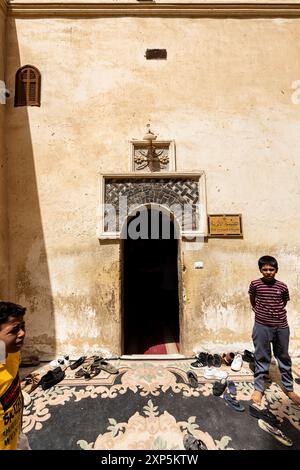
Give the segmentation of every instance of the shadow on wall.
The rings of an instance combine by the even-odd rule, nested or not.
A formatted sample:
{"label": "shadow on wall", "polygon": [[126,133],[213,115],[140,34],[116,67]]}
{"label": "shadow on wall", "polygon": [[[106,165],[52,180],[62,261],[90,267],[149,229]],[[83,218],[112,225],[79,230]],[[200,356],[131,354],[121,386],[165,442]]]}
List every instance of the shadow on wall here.
{"label": "shadow on wall", "polygon": [[[15,77],[17,70],[26,63],[21,63],[15,20],[10,18],[7,23],[7,73],[6,78],[8,87],[12,92],[10,97],[7,101],[7,109],[5,127],[9,190],[8,195],[10,271],[9,276],[9,300],[17,302],[27,307],[26,322],[27,334],[22,354],[38,354],[41,359],[47,359],[55,354],[56,350],[53,300],[47,258],[35,166],[35,156],[33,150],[29,117],[29,107],[14,107]],[[30,115],[41,115],[41,108],[33,106],[30,110]],[[30,64],[39,68],[39,64]]]}

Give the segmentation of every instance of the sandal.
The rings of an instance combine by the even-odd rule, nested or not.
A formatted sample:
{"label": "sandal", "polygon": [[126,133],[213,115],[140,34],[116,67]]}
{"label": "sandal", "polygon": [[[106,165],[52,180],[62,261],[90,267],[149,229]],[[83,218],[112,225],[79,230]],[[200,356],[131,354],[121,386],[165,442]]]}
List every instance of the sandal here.
{"label": "sandal", "polygon": [[192,386],[190,387],[197,388],[198,386],[198,380],[197,375],[191,370],[187,372],[187,376],[189,383]]}
{"label": "sandal", "polygon": [[92,367],[96,367],[101,369],[110,374],[117,374],[120,372],[114,366],[108,363],[108,362],[101,358],[101,360],[100,361],[96,360],[93,364]]}
{"label": "sandal", "polygon": [[35,390],[40,384],[41,378],[42,377],[41,374],[37,373],[31,373],[22,380],[21,385],[21,389],[29,394]]}
{"label": "sandal", "polygon": [[227,404],[236,411],[242,412],[245,411],[245,407],[242,404],[229,394],[227,393],[226,392],[223,396],[226,403]]}
{"label": "sandal", "polygon": [[259,427],[273,436],[273,437],[284,445],[289,447],[293,446],[293,441],[280,430],[261,419],[259,419],[258,422]]}

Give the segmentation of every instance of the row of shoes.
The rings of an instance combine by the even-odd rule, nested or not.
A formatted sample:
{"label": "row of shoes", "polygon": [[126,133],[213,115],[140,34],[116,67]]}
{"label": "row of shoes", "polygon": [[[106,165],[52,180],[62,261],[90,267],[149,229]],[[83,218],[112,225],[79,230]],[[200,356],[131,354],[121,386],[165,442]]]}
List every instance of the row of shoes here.
{"label": "row of shoes", "polygon": [[213,368],[219,368],[223,364],[230,366],[233,371],[240,371],[243,365],[243,358],[242,354],[238,353],[228,352],[230,353],[224,353],[222,356],[218,354],[211,354],[204,352],[200,352],[196,357],[196,361],[190,364],[192,369],[200,369],[204,367]]}
{"label": "row of shoes", "polygon": [[31,402],[30,394],[40,385],[44,391],[48,389],[62,381],[65,377],[65,371],[69,366],[72,370],[76,369],[86,361],[85,367],[83,371],[81,370],[75,373],[76,377],[84,376],[86,379],[99,374],[101,369],[113,374],[118,373],[118,370],[108,363],[102,358],[98,356],[93,356],[87,359],[86,356],[82,356],[75,361],[71,361],[68,355],[60,356],[50,362],[50,369],[46,374],[42,375],[39,373],[31,373],[24,378],[21,383],[21,387],[25,406],[28,406]]}

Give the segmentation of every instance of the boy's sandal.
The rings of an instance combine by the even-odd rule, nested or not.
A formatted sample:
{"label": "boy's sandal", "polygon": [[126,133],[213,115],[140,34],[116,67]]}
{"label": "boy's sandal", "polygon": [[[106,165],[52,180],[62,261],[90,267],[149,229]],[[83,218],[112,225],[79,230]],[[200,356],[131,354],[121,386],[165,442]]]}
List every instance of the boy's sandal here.
{"label": "boy's sandal", "polygon": [[230,394],[224,393],[223,397],[224,397],[225,402],[233,409],[236,411],[241,412],[245,411],[245,407],[238,401],[233,397]]}
{"label": "boy's sandal", "polygon": [[258,424],[260,428],[267,432],[284,445],[289,447],[293,446],[293,441],[287,436],[279,429],[271,425],[265,421],[259,418],[258,423]]}

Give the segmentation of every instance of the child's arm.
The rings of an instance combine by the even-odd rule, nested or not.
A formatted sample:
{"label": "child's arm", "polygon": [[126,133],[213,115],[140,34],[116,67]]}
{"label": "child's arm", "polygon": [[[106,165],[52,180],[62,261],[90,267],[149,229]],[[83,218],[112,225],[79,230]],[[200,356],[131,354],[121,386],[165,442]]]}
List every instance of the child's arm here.
{"label": "child's arm", "polygon": [[253,284],[253,280],[250,284],[248,291],[250,303],[251,303],[252,308],[256,307],[255,306],[256,289],[254,285]]}
{"label": "child's arm", "polygon": [[255,306],[255,295],[253,294],[249,294],[249,299],[251,304],[254,309]]}

